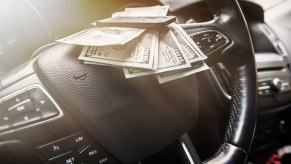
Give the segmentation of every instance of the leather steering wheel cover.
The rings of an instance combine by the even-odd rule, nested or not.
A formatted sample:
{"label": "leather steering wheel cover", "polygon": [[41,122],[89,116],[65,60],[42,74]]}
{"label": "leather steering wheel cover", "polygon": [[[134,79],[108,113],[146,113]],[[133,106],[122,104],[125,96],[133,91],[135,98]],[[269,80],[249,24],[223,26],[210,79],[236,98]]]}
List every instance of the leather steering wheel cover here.
{"label": "leather steering wheel cover", "polygon": [[[256,66],[254,56],[254,50],[252,44],[251,37],[245,20],[237,0],[234,1],[230,0],[222,0],[218,1],[212,0],[207,0],[217,18],[216,20],[219,28],[225,30],[232,40],[234,45],[232,45],[223,52],[223,62],[230,68],[232,76],[231,87],[231,105],[229,118],[223,144],[215,155],[207,160],[206,163],[244,163],[246,157],[251,145],[255,128],[256,118],[257,92],[257,79]],[[226,18],[230,15],[231,13],[231,18]],[[228,148],[232,146],[232,149]]]}

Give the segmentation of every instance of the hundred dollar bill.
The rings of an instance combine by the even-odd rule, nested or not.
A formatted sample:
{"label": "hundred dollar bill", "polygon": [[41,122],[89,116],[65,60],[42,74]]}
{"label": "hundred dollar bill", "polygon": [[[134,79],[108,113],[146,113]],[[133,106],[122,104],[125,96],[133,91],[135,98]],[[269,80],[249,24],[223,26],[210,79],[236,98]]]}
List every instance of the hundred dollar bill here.
{"label": "hundred dollar bill", "polygon": [[126,11],[121,11],[113,13],[111,17],[120,17],[124,16],[125,12]]}
{"label": "hundred dollar bill", "polygon": [[97,27],[93,28],[87,29],[69,36],[61,39],[57,40],[59,42],[71,44],[81,45],[88,46],[98,46],[119,45],[123,45],[137,37],[141,35],[145,30],[145,29],[138,28],[118,27]]}
{"label": "hundred dollar bill", "polygon": [[180,70],[171,71],[163,73],[158,74],[156,75],[158,80],[160,84],[171,81],[177,79],[185,77],[196,73],[204,71],[210,68],[203,62],[195,62],[197,63],[193,63],[191,68],[188,68]]}
{"label": "hundred dollar bill", "polygon": [[207,58],[207,57],[200,49],[196,44],[185,31],[184,29],[177,24],[175,23],[170,24],[169,26],[171,29],[172,30],[177,32],[181,38],[182,39],[186,42],[189,47],[191,47],[192,50],[196,50],[196,54],[200,56],[200,60],[197,61],[208,59]]}
{"label": "hundred dollar bill", "polygon": [[176,37],[180,46],[181,46],[181,50],[185,53],[189,60],[191,64],[192,63],[199,61],[202,61],[206,59],[207,58],[202,52],[202,54],[197,51],[193,45],[190,44],[193,44],[189,42],[186,38],[190,36],[186,35],[182,32],[180,31],[184,31],[180,26],[174,23],[171,24],[167,26],[172,30],[172,31]]}
{"label": "hundred dollar bill", "polygon": [[[152,52],[154,55],[153,54],[154,58],[153,65],[153,70],[157,70],[158,68],[158,37],[155,38],[157,38],[156,43],[152,43],[155,44],[155,48],[153,50],[152,48]],[[117,65],[105,63],[98,63],[90,61],[84,61],[84,64],[91,64],[96,65],[111,66],[115,66]],[[133,70],[148,71],[147,69],[133,69]]]}
{"label": "hundred dollar bill", "polygon": [[163,6],[158,6],[146,7],[130,8],[126,8],[122,16],[126,16],[128,17],[132,16],[137,17],[149,17],[162,16],[166,16],[168,12],[169,6],[167,5]]}
{"label": "hundred dollar bill", "polygon": [[120,11],[113,13],[111,17],[126,17],[135,16],[133,17],[139,16],[146,17],[165,16],[167,15],[169,7],[168,5],[164,6],[160,6],[144,7],[130,8],[126,8],[125,11]]}
{"label": "hundred dollar bill", "polygon": [[184,53],[179,49],[181,49],[176,38],[175,37],[172,31],[167,28],[160,30],[159,50],[158,55],[158,60],[154,60],[158,62],[158,69],[155,71],[150,71],[142,69],[128,68],[124,68],[125,78],[130,78],[152,74],[160,73],[169,71],[191,67],[191,65]]}
{"label": "hundred dollar bill", "polygon": [[156,44],[158,44],[158,33],[153,31],[149,31],[140,38],[138,38],[124,45],[102,46],[85,46],[80,54],[79,59],[87,61],[84,63],[86,64],[105,65],[125,67],[131,67],[147,69],[156,69],[154,65],[154,57],[157,56],[157,51]]}
{"label": "hundred dollar bill", "polygon": [[120,17],[108,18],[96,21],[96,26],[109,27],[111,26],[116,27],[133,27],[137,28],[141,27],[142,28],[150,28],[160,26],[165,26],[175,21],[177,17],[173,16],[163,16],[161,17]]}

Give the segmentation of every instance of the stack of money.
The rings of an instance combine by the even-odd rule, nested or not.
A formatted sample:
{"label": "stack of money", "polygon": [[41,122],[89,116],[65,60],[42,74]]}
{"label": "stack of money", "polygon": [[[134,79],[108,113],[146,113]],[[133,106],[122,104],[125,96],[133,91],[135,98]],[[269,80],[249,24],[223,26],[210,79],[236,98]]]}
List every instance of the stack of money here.
{"label": "stack of money", "polygon": [[[59,40],[57,41],[70,44],[83,45],[84,47],[79,57],[80,60],[84,60],[84,64],[91,64],[109,66],[122,67],[126,78],[132,78],[154,74],[155,74],[160,84],[184,77],[209,69],[209,67],[204,62],[207,58],[185,31],[176,23],[172,23],[161,27],[147,28],[126,27],[126,22],[125,25],[121,27],[96,27],[88,29]],[[146,18],[161,17],[166,16],[168,12],[169,6],[155,6],[151,7],[127,8],[123,11],[112,14],[113,18],[119,18],[140,17]]]}

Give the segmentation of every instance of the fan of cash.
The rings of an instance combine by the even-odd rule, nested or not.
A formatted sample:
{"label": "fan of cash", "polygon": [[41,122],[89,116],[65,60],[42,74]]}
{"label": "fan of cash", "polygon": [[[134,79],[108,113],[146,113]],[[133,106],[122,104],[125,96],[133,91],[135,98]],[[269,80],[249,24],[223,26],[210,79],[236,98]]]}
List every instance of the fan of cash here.
{"label": "fan of cash", "polygon": [[169,6],[155,6],[151,7],[127,8],[123,11],[114,13],[110,19],[118,18],[118,19],[122,18],[124,23],[120,26],[117,27],[115,23],[113,27],[105,26],[107,27],[97,25],[102,24],[102,21],[95,22],[94,25],[98,26],[91,28],[58,40],[57,41],[69,44],[83,45],[84,47],[79,57],[79,59],[84,61],[84,64],[90,64],[107,66],[122,67],[126,78],[132,78],[154,74],[155,74],[160,84],[187,76],[209,69],[209,67],[204,62],[207,58],[195,43],[183,29],[178,24],[174,23],[164,24],[149,28],[127,26],[127,22],[129,22],[134,18],[144,21],[147,25],[151,23],[155,24],[161,18],[165,18],[168,12]]}

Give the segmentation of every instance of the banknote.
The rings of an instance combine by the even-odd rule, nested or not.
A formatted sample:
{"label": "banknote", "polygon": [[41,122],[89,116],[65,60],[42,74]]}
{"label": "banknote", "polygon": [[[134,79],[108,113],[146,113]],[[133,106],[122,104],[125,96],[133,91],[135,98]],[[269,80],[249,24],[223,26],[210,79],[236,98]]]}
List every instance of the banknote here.
{"label": "banknote", "polygon": [[120,11],[113,13],[111,17],[127,17],[134,16],[132,17],[140,16],[145,17],[166,16],[168,12],[169,6],[167,5],[165,6],[159,6],[145,7],[129,8],[125,8],[125,10],[124,11]]}
{"label": "banknote", "polygon": [[151,28],[159,26],[165,26],[171,23],[175,22],[176,18],[175,16],[167,16],[151,17],[145,16],[147,17],[135,17],[131,16],[133,17],[115,17],[99,20],[95,22],[96,26],[101,27],[122,27],[147,28]]}
{"label": "banknote", "polygon": [[98,46],[119,45],[123,45],[137,37],[141,35],[145,30],[145,29],[138,28],[118,27],[97,27],[93,28],[87,29],[69,36],[58,40],[57,41],[64,43],[80,45],[89,46]]}
{"label": "banknote", "polygon": [[111,17],[121,17],[125,15],[125,11],[118,11],[120,12],[116,12],[111,15]]}
{"label": "banknote", "polygon": [[207,70],[209,68],[205,62],[195,62],[197,63],[192,63],[192,66],[193,67],[184,69],[171,71],[158,74],[156,74],[158,80],[160,84],[174,80],[188,76],[189,76],[196,73]]}
{"label": "banknote", "polygon": [[151,17],[166,16],[168,12],[169,6],[167,5],[163,6],[158,6],[146,7],[130,8],[126,8],[122,16],[132,16],[136,17],[137,16],[148,17],[146,16]]}
{"label": "banknote", "polygon": [[[204,61],[207,57],[189,36],[185,31],[185,30],[175,23],[172,23],[168,25],[160,25],[159,31],[147,30],[146,32],[142,31],[140,34],[124,43],[119,41],[120,44],[105,44],[97,46],[85,46],[79,58],[84,61],[85,64],[91,64],[116,67],[122,67],[126,78],[131,78],[153,74],[155,74],[160,84],[170,81],[188,76],[209,69],[207,65]],[[144,24],[148,21],[157,21],[158,17],[166,17],[170,6],[153,6],[151,7],[127,8],[123,11],[120,11],[112,14],[112,18],[106,19],[100,22],[96,21],[94,25],[101,26],[100,23],[103,23],[104,26],[111,25],[118,19],[117,23],[123,22],[121,27],[111,27],[117,30],[125,28],[131,29],[129,25],[131,21],[126,21],[132,18],[143,19],[142,24]],[[115,42],[119,39],[111,38],[101,43],[111,42]],[[133,29],[137,29],[144,30],[144,28],[132,28]],[[128,33],[123,36],[130,37]],[[137,22],[133,21],[136,25]],[[134,27],[140,27],[138,26],[131,26]],[[106,28],[111,28],[109,27],[103,27]]]}
{"label": "banknote", "polygon": [[[156,37],[157,39],[155,44],[155,48],[152,51],[154,57],[153,66],[153,70],[157,70],[158,68],[158,47],[159,49],[158,44],[158,37]],[[98,63],[90,61],[86,61],[85,59],[84,64],[102,65],[105,66],[112,66],[116,67],[116,65],[107,63]],[[132,70],[145,72],[149,70],[145,69],[134,69],[128,68],[130,69],[126,69],[126,71],[128,70]],[[157,31],[156,34],[157,36]],[[120,65],[119,67],[121,67]]]}
{"label": "banknote", "polygon": [[160,32],[159,41],[159,45],[158,60],[154,60],[158,62],[158,69],[154,71],[150,71],[141,69],[131,68],[124,68],[124,71],[126,78],[130,78],[135,77],[142,76],[170,71],[175,70],[191,67],[191,65],[186,56],[181,50],[181,47],[180,47],[176,38],[172,31],[168,28],[163,28]]}
{"label": "banknote", "polygon": [[193,44],[189,42],[186,38],[190,36],[184,34],[182,31],[184,31],[180,26],[175,23],[173,23],[169,25],[168,26],[174,34],[176,37],[180,46],[181,46],[181,50],[185,53],[188,58],[188,60],[192,63],[199,61],[205,60],[207,58],[202,52],[202,54],[197,51],[193,45],[190,44]]}
{"label": "banknote", "polygon": [[199,55],[202,60],[208,59],[207,58],[207,57],[200,49],[196,44],[185,31],[184,29],[177,24],[176,23],[172,23],[170,27],[170,28],[174,30],[174,28],[176,32],[179,33],[183,40],[185,40],[186,43],[189,43],[189,46],[193,48],[192,49],[197,51],[197,55]]}
{"label": "banknote", "polygon": [[130,67],[148,69],[152,69],[150,70],[156,69],[154,65],[154,59],[158,52],[156,45],[158,42],[158,33],[154,31],[147,31],[141,38],[137,38],[131,41],[124,45],[99,46],[85,46],[82,51],[79,57],[80,60],[85,60],[86,64],[107,65],[125,67]]}

